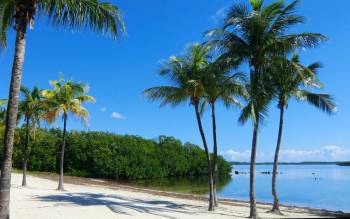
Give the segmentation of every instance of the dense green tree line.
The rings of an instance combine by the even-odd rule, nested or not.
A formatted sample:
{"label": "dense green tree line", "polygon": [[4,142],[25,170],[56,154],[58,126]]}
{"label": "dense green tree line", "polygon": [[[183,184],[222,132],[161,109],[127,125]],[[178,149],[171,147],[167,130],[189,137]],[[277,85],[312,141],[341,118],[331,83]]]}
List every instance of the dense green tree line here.
{"label": "dense green tree line", "polygon": [[[106,178],[115,179],[140,179],[166,177],[189,176],[203,176],[207,174],[207,167],[205,153],[199,146],[189,143],[184,144],[180,141],[172,137],[161,136],[155,140],[148,140],[137,136],[123,135],[101,132],[84,132],[72,131],[67,133],[67,142],[65,155],[66,159],[64,168],[69,175]],[[33,135],[29,148],[28,170],[37,171],[57,172],[59,169],[59,148],[61,140],[62,131],[58,129],[37,129]],[[17,134],[14,147],[13,162],[14,167],[18,168],[22,168],[23,151],[22,149],[25,142],[25,128],[17,129]],[[219,156],[219,175],[228,175],[231,171],[231,164]],[[3,155],[1,150],[1,160]]]}

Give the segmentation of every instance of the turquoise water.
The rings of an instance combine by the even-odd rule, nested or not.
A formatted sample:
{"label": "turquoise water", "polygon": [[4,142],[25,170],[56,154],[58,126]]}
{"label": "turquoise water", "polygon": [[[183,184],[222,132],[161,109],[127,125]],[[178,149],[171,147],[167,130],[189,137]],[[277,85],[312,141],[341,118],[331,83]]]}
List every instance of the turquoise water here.
{"label": "turquoise water", "polygon": [[[279,172],[283,173],[278,175],[277,186],[280,202],[284,204],[328,209],[329,210],[340,210],[350,212],[350,167],[331,165],[279,165]],[[219,196],[228,198],[248,200],[249,184],[249,174],[245,175],[232,175],[233,179],[219,191]],[[272,202],[271,191],[271,175],[265,175],[260,173],[263,171],[272,171],[272,165],[258,165],[256,168],[256,195],[258,201],[268,202]],[[234,170],[249,172],[249,165],[237,165]]]}
{"label": "turquoise water", "polygon": [[[281,204],[293,205],[307,207],[318,208],[330,210],[338,210],[350,212],[350,167],[331,165],[279,165],[279,172],[283,173],[278,175],[277,187]],[[158,179],[138,181],[133,183],[141,186],[164,190],[188,193],[201,194],[206,195],[208,190],[206,177],[203,178],[187,179]],[[246,175],[232,175],[232,178],[224,179],[220,180],[218,188],[219,197],[242,200],[248,200],[249,190],[249,165],[236,165],[233,170],[248,172]],[[257,201],[264,202],[272,202],[271,187],[271,175],[260,174],[261,172],[272,171],[272,165],[258,165],[256,168],[256,191]]]}

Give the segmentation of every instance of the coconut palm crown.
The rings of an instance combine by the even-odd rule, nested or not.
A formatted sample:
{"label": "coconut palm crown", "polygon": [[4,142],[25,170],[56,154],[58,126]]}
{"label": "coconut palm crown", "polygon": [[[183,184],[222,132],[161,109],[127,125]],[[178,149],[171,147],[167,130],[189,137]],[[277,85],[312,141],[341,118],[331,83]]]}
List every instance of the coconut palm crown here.
{"label": "coconut palm crown", "polygon": [[76,83],[72,81],[66,81],[62,75],[59,80],[53,80],[49,82],[52,86],[52,90],[42,90],[41,93],[46,100],[46,106],[47,108],[44,117],[48,122],[53,122],[60,116],[67,116],[70,114],[82,119],[85,122],[87,122],[89,113],[88,113],[87,109],[82,106],[83,103],[88,102],[95,102],[95,100],[92,96],[86,95],[88,88],[85,84],[81,83]]}
{"label": "coconut palm crown", "polygon": [[322,41],[326,40],[326,37],[318,33],[289,33],[288,31],[296,25],[305,22],[305,17],[294,14],[300,1],[296,0],[288,5],[285,4],[285,1],[277,1],[265,6],[263,0],[250,0],[250,6],[241,3],[237,3],[232,6],[228,12],[224,22],[223,26],[206,32],[206,36],[212,39],[208,43],[217,47],[222,50],[224,55],[234,64],[238,61],[247,61],[251,67],[251,71],[258,73],[267,59],[272,56],[288,54],[297,48],[308,47],[315,47]]}
{"label": "coconut palm crown", "polygon": [[75,29],[81,29],[86,28],[115,38],[125,31],[125,27],[118,7],[110,3],[97,0],[16,0],[2,0],[0,3],[0,46],[6,47],[7,43],[7,31],[13,27],[17,30],[19,24],[27,26],[29,24],[31,29],[33,29],[35,17],[46,16],[54,26],[60,26]]}

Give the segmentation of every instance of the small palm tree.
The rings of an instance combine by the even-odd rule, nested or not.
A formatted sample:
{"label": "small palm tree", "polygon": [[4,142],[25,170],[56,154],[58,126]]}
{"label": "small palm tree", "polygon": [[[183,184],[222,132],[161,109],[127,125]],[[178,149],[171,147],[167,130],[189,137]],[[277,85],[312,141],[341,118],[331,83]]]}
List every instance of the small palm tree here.
{"label": "small palm tree", "polygon": [[209,104],[211,109],[212,119],[213,145],[213,151],[214,155],[213,160],[213,185],[214,201],[216,208],[218,205],[218,200],[217,196],[216,189],[218,178],[218,149],[216,127],[216,117],[215,106],[218,101],[222,101],[226,107],[235,106],[241,107],[241,104],[238,98],[241,97],[245,97],[246,93],[243,85],[242,84],[245,80],[245,75],[241,73],[230,74],[229,68],[225,65],[225,61],[221,60],[220,57],[217,60],[209,64],[206,69],[206,73],[204,78],[205,98],[205,102]]}
{"label": "small palm tree", "polygon": [[161,100],[161,106],[168,105],[178,106],[180,103],[189,102],[194,108],[199,130],[205,150],[208,167],[209,200],[209,211],[213,211],[215,207],[214,203],[213,182],[212,165],[208,146],[202,125],[201,116],[202,109],[205,92],[203,81],[205,73],[205,69],[208,64],[209,52],[209,47],[203,46],[198,44],[194,44],[190,48],[186,55],[183,57],[171,57],[164,65],[160,71],[160,75],[168,77],[173,85],[154,87],[146,90],[144,93],[151,101],[157,100]]}
{"label": "small palm tree", "polygon": [[59,80],[49,81],[53,88],[50,90],[44,90],[41,92],[43,97],[45,98],[45,102],[46,108],[44,116],[45,120],[51,123],[55,121],[57,117],[62,116],[63,124],[63,131],[61,148],[60,159],[60,170],[59,179],[58,190],[64,190],[64,156],[66,141],[67,122],[69,114],[71,114],[83,119],[84,122],[87,122],[89,112],[81,105],[87,101],[94,102],[94,97],[86,95],[87,89],[86,85],[79,83],[75,83],[71,81],[65,81],[62,75]]}
{"label": "small palm tree", "polygon": [[19,110],[19,117],[23,116],[25,124],[25,142],[23,148],[23,171],[22,186],[26,186],[27,184],[26,178],[27,174],[28,151],[29,144],[30,138],[30,133],[32,128],[34,129],[39,126],[40,120],[43,114],[43,104],[41,100],[40,90],[35,85],[31,92],[26,86],[22,86],[21,91],[24,97],[22,101],[20,101]]}
{"label": "small palm tree", "polygon": [[276,189],[276,182],[279,153],[282,140],[282,136],[284,120],[284,112],[288,105],[289,100],[293,98],[300,101],[305,101],[326,113],[331,114],[335,111],[336,108],[331,96],[327,94],[321,94],[308,91],[307,88],[319,89],[322,86],[317,79],[316,71],[322,66],[316,62],[308,66],[304,66],[300,64],[298,55],[294,55],[290,60],[284,58],[284,57],[276,59],[271,62],[272,79],[276,94],[275,95],[278,102],[278,107],[280,111],[280,116],[278,136],[274,159],[272,182],[272,193],[274,200],[272,212],[279,214],[281,214],[278,197]]}
{"label": "small palm tree", "polygon": [[39,20],[44,17],[48,17],[53,25],[67,27],[74,29],[90,29],[104,34],[105,35],[109,34],[114,38],[124,31],[124,27],[118,7],[106,2],[102,2],[98,0],[7,0],[0,0],[0,47],[5,47],[7,42],[6,35],[7,31],[14,29],[16,33],[15,49],[14,58],[11,76],[9,99],[7,110],[4,149],[4,157],[1,171],[0,186],[0,219],[4,219],[9,217],[9,206],[11,177],[13,142],[14,135],[18,110],[19,100],[18,98],[20,90],[25,50],[27,30],[28,25],[32,28],[34,24],[35,14]]}
{"label": "small palm tree", "polygon": [[[260,95],[265,96],[269,98],[269,92],[255,90],[255,88],[263,89],[268,86],[263,85],[264,81],[258,81],[266,77],[260,75],[264,74],[265,66],[273,56],[282,55],[282,56],[294,51],[296,48],[307,47],[314,47],[327,38],[322,35],[317,33],[301,33],[291,34],[288,31],[297,24],[303,23],[305,19],[301,16],[295,14],[296,7],[300,0],[294,1],[287,6],[284,1],[274,2],[264,6],[264,0],[250,0],[250,6],[240,3],[234,4],[227,14],[222,27],[208,31],[206,35],[212,38],[208,43],[221,49],[223,52],[222,56],[227,58],[234,66],[241,62],[246,62],[250,68],[250,81],[249,86],[250,92],[251,116],[254,118],[254,129],[257,133],[259,125],[259,120],[267,103],[265,100],[260,103],[253,103],[259,100]],[[255,194],[253,186],[251,184],[250,189],[250,218],[257,218]],[[250,183],[254,184],[255,158],[255,149],[252,148],[251,170]],[[257,95],[257,97],[251,96],[252,95]]]}

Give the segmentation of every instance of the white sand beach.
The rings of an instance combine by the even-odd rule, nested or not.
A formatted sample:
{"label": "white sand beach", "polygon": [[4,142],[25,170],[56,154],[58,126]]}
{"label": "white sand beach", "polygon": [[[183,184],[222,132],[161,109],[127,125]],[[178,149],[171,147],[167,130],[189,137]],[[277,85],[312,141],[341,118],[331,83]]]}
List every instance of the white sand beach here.
{"label": "white sand beach", "polygon": [[[106,219],[116,218],[120,219],[129,218],[246,218],[249,214],[249,207],[247,203],[241,202],[222,202],[215,212],[207,212],[207,202],[201,200],[184,199],[162,195],[156,195],[151,192],[146,192],[135,191],[122,187],[113,189],[101,186],[93,185],[85,185],[65,184],[66,191],[62,192],[56,190],[57,182],[52,180],[32,176],[28,176],[28,187],[21,187],[21,174],[13,173],[12,178],[11,201],[11,217],[17,219],[21,218],[32,219],[76,219],[78,218],[91,219],[101,218]],[[283,207],[284,214],[283,218],[311,218],[320,217],[322,212],[314,211],[302,208],[287,207]],[[267,205],[258,205],[258,210],[262,218],[282,218],[266,212],[271,207]]]}

